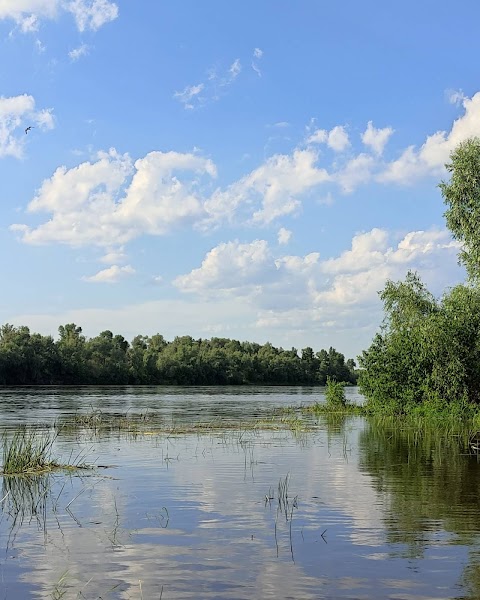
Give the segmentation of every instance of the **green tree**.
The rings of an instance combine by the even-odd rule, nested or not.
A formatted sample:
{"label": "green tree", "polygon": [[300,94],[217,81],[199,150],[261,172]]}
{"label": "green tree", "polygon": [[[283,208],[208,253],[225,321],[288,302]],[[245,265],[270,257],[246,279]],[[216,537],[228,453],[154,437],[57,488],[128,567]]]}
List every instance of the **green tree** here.
{"label": "green tree", "polygon": [[444,201],[448,208],[444,214],[448,227],[452,233],[454,238],[462,243],[462,248],[459,255],[459,260],[464,264],[471,279],[479,281],[480,275],[480,231],[479,227],[480,219],[480,138],[471,138],[461,143],[451,154],[450,161],[446,166],[451,175],[450,181],[439,184]]}
{"label": "green tree", "polygon": [[82,328],[73,323],[64,325],[61,325],[58,330],[59,334],[59,338],[56,344],[61,365],[60,368],[60,374],[61,382],[65,384],[77,384],[85,382],[86,356],[85,347],[86,341],[85,337],[82,333]]}

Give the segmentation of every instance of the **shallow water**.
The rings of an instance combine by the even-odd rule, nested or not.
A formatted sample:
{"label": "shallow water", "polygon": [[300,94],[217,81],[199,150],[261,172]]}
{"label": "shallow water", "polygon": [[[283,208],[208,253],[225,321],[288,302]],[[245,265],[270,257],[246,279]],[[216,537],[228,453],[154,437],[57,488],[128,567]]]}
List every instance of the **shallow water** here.
{"label": "shallow water", "polygon": [[[246,430],[241,423],[250,418],[268,416],[276,406],[307,405],[323,399],[322,388],[19,388],[0,392],[0,421],[7,432],[20,423],[49,425],[70,415],[95,409],[114,414],[147,413],[175,426],[197,422],[238,421],[238,428],[195,434],[159,434],[148,426],[135,436],[124,432],[63,431],[56,441],[55,454],[60,457],[79,456],[105,468],[69,474],[57,473],[35,478],[4,478],[0,530],[0,598],[26,598],[219,599],[418,598],[480,598],[480,462],[459,443],[442,446],[428,439],[413,441],[403,432],[381,430],[361,418],[317,422],[311,430]],[[346,389],[352,401],[361,401],[355,388]]]}

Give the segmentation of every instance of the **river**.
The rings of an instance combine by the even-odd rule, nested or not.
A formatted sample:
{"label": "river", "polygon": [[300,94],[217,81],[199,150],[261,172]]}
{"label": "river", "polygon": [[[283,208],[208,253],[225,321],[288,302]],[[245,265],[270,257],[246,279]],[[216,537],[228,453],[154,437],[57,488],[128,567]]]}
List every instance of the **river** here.
{"label": "river", "polygon": [[[478,457],[456,440],[446,444],[399,429],[384,429],[360,417],[311,420],[309,427],[262,427],[276,408],[300,407],[324,401],[324,388],[276,387],[247,388],[114,387],[108,388],[18,388],[0,390],[0,424],[7,439],[18,426],[57,427],[54,453],[66,462],[78,459],[96,468],[31,477],[3,477],[0,529],[0,599],[53,598],[172,600],[356,599],[432,599],[480,597],[480,464]],[[107,417],[145,416],[139,430],[62,428],[58,425],[76,415],[97,413]],[[356,388],[346,388],[351,402],[362,401]],[[255,418],[260,423],[255,429],[245,425]],[[190,429],[199,422],[206,426],[197,431]]]}

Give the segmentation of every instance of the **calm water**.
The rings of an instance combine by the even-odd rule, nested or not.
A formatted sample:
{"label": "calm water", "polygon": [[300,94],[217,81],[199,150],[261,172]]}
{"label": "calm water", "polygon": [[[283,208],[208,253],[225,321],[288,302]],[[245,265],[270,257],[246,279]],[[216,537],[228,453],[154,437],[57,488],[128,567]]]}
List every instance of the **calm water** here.
{"label": "calm water", "polygon": [[[3,483],[0,529],[0,599],[51,598],[85,598],[234,600],[349,598],[407,599],[480,598],[480,463],[458,443],[444,445],[421,439],[414,446],[406,432],[382,430],[357,417],[335,422],[319,421],[311,432],[277,431],[245,431],[240,422],[270,414],[275,406],[307,405],[324,398],[320,388],[32,388],[0,391],[0,421],[6,433],[20,423],[51,424],[73,414],[99,409],[106,413],[147,414],[174,426],[196,422],[238,421],[239,428],[202,434],[159,434],[147,427],[137,436],[115,431],[99,435],[90,431],[62,432],[56,442],[55,455],[66,460],[79,455],[103,468],[71,474],[60,473],[36,478],[8,478]],[[360,400],[355,388],[346,390],[352,400]]]}

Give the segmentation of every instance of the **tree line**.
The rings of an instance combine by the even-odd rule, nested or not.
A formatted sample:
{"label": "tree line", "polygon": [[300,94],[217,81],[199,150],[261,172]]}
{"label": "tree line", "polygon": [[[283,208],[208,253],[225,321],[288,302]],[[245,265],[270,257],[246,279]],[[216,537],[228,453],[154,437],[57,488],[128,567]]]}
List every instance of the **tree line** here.
{"label": "tree line", "polygon": [[225,338],[195,339],[189,336],[176,337],[171,343],[159,334],[148,336],[138,335],[130,343],[121,335],[116,335],[107,330],[88,340],[78,325],[72,323],[60,326],[58,339],[31,332],[27,326],[4,325],[0,327],[0,385],[163,385],[245,385],[254,384],[275,385],[326,384],[327,378],[355,385],[357,378],[355,362],[332,348],[315,353],[312,348],[306,347],[299,353],[297,349],[285,350],[268,343],[262,345],[250,342],[241,342]]}
{"label": "tree line", "polygon": [[444,215],[454,239],[460,243],[459,262],[466,267],[468,279],[465,283],[447,290],[439,300],[432,295],[416,273],[410,271],[403,282],[388,281],[380,295],[384,305],[385,316],[380,330],[369,348],[358,358],[361,369],[360,386],[368,405],[373,411],[398,413],[456,411],[461,416],[476,408],[480,402],[480,138],[471,138],[462,143],[453,151],[446,167],[451,176],[450,180],[439,185],[447,209]]}

